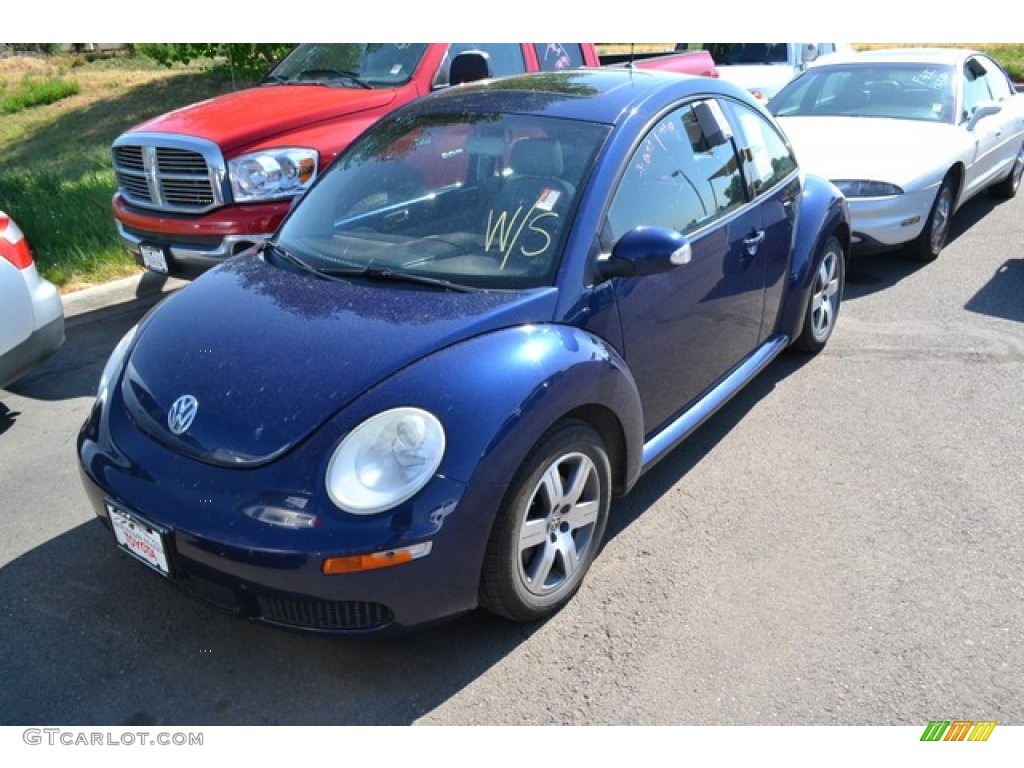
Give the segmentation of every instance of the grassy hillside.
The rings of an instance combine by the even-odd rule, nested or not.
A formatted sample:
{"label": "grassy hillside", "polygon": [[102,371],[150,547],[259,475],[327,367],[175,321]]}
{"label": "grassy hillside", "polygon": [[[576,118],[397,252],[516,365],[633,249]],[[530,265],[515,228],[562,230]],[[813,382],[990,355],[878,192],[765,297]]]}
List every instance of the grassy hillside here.
{"label": "grassy hillside", "polygon": [[136,58],[118,57],[89,61],[80,57],[65,55],[52,57],[18,56],[0,59],[0,103],[5,95],[31,90],[26,84],[58,81],[77,85],[77,92],[53,103],[30,107],[0,118],[0,207],[16,219],[25,233],[42,274],[66,290],[132,273],[138,269],[118,241],[109,205],[115,187],[110,158],[110,143],[127,128],[164,111],[232,90],[232,80],[226,73],[197,66],[166,69]]}

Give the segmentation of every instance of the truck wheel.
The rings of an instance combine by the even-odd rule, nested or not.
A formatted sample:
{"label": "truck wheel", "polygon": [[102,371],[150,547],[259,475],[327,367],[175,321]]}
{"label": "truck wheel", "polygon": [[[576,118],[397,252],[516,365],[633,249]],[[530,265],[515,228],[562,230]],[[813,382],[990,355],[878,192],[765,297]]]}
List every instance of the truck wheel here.
{"label": "truck wheel", "polygon": [[555,425],[528,455],[513,481],[495,521],[485,555],[480,591],[480,604],[492,612],[516,621],[535,621],[555,613],[569,601],[578,589],[600,547],[609,514],[611,487],[610,462],[602,439],[593,428],[579,421],[567,421]]}

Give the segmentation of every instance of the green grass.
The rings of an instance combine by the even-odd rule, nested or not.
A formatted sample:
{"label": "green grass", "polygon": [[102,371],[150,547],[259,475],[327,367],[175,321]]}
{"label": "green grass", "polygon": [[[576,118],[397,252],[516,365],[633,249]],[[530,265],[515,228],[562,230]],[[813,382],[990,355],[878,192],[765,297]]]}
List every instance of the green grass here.
{"label": "green grass", "polygon": [[118,239],[109,204],[115,188],[109,145],[123,130],[163,112],[249,84],[232,80],[228,73],[200,65],[167,69],[140,58],[119,57],[90,60],[66,55],[47,57],[13,57],[0,60],[0,104],[22,90],[22,83],[62,80],[72,71],[79,91],[51,103],[41,102],[0,118],[0,208],[12,216],[25,233],[40,273],[66,291],[134,273],[140,270]]}
{"label": "green grass", "polygon": [[68,97],[79,93],[81,89],[77,82],[50,77],[43,80],[27,78],[12,92],[6,92],[0,100],[0,111],[8,115],[17,113],[32,107],[54,103]]}

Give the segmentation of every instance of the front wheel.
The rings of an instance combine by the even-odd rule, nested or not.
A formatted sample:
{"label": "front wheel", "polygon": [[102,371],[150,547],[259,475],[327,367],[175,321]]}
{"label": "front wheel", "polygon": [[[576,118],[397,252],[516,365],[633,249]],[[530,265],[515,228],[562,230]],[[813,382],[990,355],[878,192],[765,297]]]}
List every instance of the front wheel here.
{"label": "front wheel", "polygon": [[815,353],[823,349],[834,330],[842,298],[845,279],[845,256],[843,247],[838,238],[833,235],[827,241],[817,262],[816,270],[807,304],[802,331],[792,346],[803,352]]}
{"label": "front wheel", "polygon": [[998,197],[1009,199],[1015,197],[1020,186],[1024,172],[1024,145],[1023,143],[1017,154],[1013,165],[1007,177],[990,188],[991,193]]}
{"label": "front wheel", "polygon": [[942,183],[931,208],[928,218],[920,235],[908,245],[912,255],[920,261],[929,262],[936,259],[946,244],[950,231],[954,205],[954,185],[952,179],[947,176]]}
{"label": "front wheel", "polygon": [[569,601],[578,589],[601,544],[610,509],[611,469],[604,442],[595,430],[581,422],[561,422],[551,429],[527,457],[514,479],[495,521],[486,551],[480,590],[481,605],[492,612],[516,621],[535,621],[555,613]]}

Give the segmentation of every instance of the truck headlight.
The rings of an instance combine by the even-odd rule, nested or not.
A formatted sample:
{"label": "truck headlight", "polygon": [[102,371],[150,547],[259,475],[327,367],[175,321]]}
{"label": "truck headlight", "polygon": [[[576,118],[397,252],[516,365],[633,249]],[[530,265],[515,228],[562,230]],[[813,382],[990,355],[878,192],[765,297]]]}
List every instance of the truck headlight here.
{"label": "truck headlight", "polygon": [[317,174],[318,154],[316,150],[301,148],[277,148],[242,155],[227,162],[234,200],[238,203],[288,198],[306,190]]}
{"label": "truck headlight", "polygon": [[440,464],[445,448],[445,433],[438,419],[428,412],[413,407],[402,407],[380,413],[366,420],[345,437],[335,451],[327,468],[325,482],[330,499],[340,508],[353,514],[368,515],[385,511],[409,499],[429,481]]}

